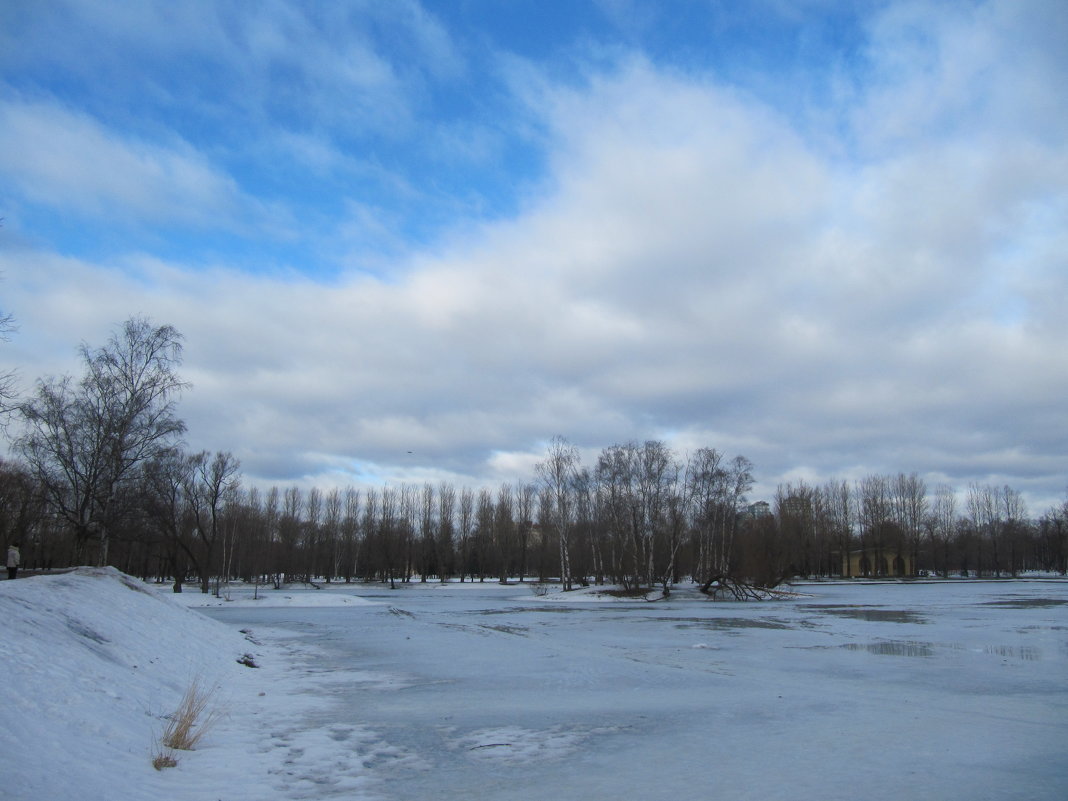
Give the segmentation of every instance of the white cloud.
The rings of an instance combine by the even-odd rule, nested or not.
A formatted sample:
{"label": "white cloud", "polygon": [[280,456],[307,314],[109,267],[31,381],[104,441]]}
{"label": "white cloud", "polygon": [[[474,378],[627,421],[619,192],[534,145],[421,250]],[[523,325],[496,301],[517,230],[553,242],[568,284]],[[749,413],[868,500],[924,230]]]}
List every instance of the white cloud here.
{"label": "white cloud", "polygon": [[397,133],[410,130],[424,82],[455,80],[465,73],[464,59],[446,28],[417,2],[301,4],[277,1],[235,6],[149,0],[135,4],[70,0],[15,17],[8,36],[0,35],[9,65],[54,65],[74,78],[87,102],[103,116],[146,109],[169,116],[174,128],[198,130],[205,120],[227,127],[238,141],[273,135],[279,129],[298,135],[333,129],[354,137],[369,131]]}
{"label": "white cloud", "polygon": [[[102,320],[114,323],[137,311],[173,324],[187,335],[187,373],[197,386],[183,404],[195,446],[234,451],[253,475],[308,481],[353,469],[384,476],[512,478],[536,461],[539,444],[558,432],[590,450],[629,439],[665,436],[683,449],[708,445],[752,458],[766,494],[780,480],[916,470],[960,480],[1015,477],[1038,497],[1061,491],[1068,430],[1059,409],[1068,390],[1068,329],[1058,300],[1068,295],[1064,223],[1068,183],[1064,143],[1050,137],[1041,101],[1057,78],[1023,59],[1027,104],[1002,91],[985,100],[978,77],[996,69],[998,86],[1011,86],[1014,74],[992,22],[978,15],[961,28],[913,8],[895,10],[873,29],[874,90],[852,118],[859,156],[806,139],[799,123],[705,76],[670,74],[637,57],[564,89],[537,75],[513,83],[531,91],[528,110],[543,133],[550,173],[514,219],[463,228],[464,237],[416,255],[378,279],[355,272],[326,285],[290,276],[249,275],[222,264],[213,272],[142,257],[107,266],[1,251],[10,307],[23,321],[21,336],[103,340]],[[85,115],[24,104],[29,120],[60,120],[77,130],[79,152],[96,159],[85,175],[33,165],[40,190],[56,196],[67,179],[78,207],[140,205],[144,182],[161,189],[142,201],[156,214],[205,193],[199,207],[223,216],[242,202],[240,192],[191,151],[118,138]],[[357,251],[364,242],[402,246],[389,238],[391,218],[373,206],[352,202],[340,246]],[[342,156],[318,138],[290,140],[324,169]],[[928,18],[927,38],[916,42],[901,31]],[[104,163],[125,167],[126,176],[95,169]],[[952,114],[927,107],[952,97]],[[1004,119],[1025,110],[1034,124]],[[26,350],[24,368],[38,370]]]}
{"label": "white cloud", "polygon": [[258,205],[241,193],[236,183],[182,141],[166,146],[123,137],[87,115],[44,102],[0,100],[0,171],[27,197],[36,202],[98,218],[110,218],[121,222],[132,220],[167,225],[234,225],[247,207]]}
{"label": "white cloud", "polygon": [[1042,0],[996,0],[991,2],[938,5],[916,2],[893,3],[871,18],[869,44],[866,55],[869,61],[868,89],[852,115],[861,146],[876,150],[913,148],[946,136],[964,139],[1021,135],[1056,143],[1049,135],[1068,120],[1057,77],[1068,69],[1063,44],[1068,25],[1063,9]]}

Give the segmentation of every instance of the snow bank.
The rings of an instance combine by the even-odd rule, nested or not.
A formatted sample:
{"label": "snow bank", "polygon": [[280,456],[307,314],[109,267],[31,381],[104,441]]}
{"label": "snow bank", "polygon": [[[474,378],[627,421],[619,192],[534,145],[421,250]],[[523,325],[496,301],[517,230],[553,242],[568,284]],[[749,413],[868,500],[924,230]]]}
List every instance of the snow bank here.
{"label": "snow bank", "polygon": [[[256,733],[246,724],[262,705],[272,702],[271,712],[283,719],[298,706],[277,697],[286,666],[280,653],[265,659],[259,648],[240,633],[168,599],[142,583],[111,568],[83,568],[70,573],[0,582],[0,619],[4,638],[0,652],[0,798],[22,799],[203,798],[253,797],[270,789],[270,765],[254,760]],[[159,772],[150,765],[167,719],[193,681],[217,690],[215,698],[223,717],[195,752],[176,752],[179,766]],[[247,652],[268,669],[257,670],[237,663]],[[246,791],[235,795],[234,783]]]}

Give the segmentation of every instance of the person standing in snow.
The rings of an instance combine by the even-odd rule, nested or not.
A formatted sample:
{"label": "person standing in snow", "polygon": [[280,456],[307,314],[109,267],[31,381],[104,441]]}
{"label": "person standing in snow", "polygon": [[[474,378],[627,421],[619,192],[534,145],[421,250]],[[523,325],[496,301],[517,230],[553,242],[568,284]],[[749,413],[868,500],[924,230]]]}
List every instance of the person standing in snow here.
{"label": "person standing in snow", "polygon": [[15,542],[8,547],[7,554],[7,561],[8,579],[12,580],[16,578],[20,561],[19,543]]}

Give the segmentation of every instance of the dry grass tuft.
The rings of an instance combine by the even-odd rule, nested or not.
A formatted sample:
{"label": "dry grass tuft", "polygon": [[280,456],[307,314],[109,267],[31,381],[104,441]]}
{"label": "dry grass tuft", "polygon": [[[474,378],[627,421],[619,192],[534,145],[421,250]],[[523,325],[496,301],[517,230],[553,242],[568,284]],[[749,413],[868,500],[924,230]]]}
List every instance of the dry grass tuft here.
{"label": "dry grass tuft", "polygon": [[198,680],[194,680],[186,691],[178,708],[169,718],[161,739],[162,746],[167,749],[182,750],[194,750],[199,742],[217,721],[221,713],[211,706],[217,688],[204,689]]}
{"label": "dry grass tuft", "polygon": [[198,680],[193,680],[184,695],[176,711],[167,717],[167,724],[157,744],[157,752],[152,761],[153,767],[158,770],[177,766],[177,760],[174,755],[175,750],[194,750],[203,737],[219,719],[221,712],[211,705],[217,688],[204,689]]}

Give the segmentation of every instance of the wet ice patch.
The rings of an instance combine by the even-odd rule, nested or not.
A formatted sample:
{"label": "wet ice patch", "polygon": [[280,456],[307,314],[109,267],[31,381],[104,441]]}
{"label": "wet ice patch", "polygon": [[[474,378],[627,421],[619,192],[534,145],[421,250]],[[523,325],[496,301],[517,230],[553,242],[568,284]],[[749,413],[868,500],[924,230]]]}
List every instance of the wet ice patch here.
{"label": "wet ice patch", "polygon": [[575,751],[587,735],[581,732],[564,730],[558,727],[540,730],[517,727],[497,727],[472,732],[454,741],[452,747],[467,754],[470,758],[482,761],[496,761],[512,763],[525,763],[559,759]]}
{"label": "wet ice patch", "polygon": [[1015,598],[1004,599],[984,602],[984,605],[1000,607],[1011,609],[1025,609],[1054,607],[1068,605],[1068,601],[1062,599],[1014,597]]}
{"label": "wet ice patch", "polygon": [[993,646],[989,645],[984,647],[984,653],[991,655],[1016,659],[1027,661],[1036,661],[1042,659],[1042,653],[1039,648],[1032,646]]}
{"label": "wet ice patch", "polygon": [[840,646],[845,649],[856,651],[865,651],[872,654],[888,656],[896,656],[930,658],[935,655],[933,644],[924,642],[888,640],[869,643],[848,643]]}
{"label": "wet ice patch", "polygon": [[925,617],[911,610],[902,610],[860,605],[808,604],[799,608],[808,611],[813,611],[825,614],[871,622],[906,623],[922,624],[927,622]]}
{"label": "wet ice patch", "polygon": [[483,625],[479,628],[489,631],[520,636],[527,636],[529,630],[526,626],[506,625]]}
{"label": "wet ice patch", "polygon": [[738,629],[757,629],[788,630],[796,628],[791,622],[777,619],[769,618],[716,617],[716,618],[695,617],[693,618],[663,618],[663,620],[674,623],[675,627],[681,629],[697,628],[735,633]]}

